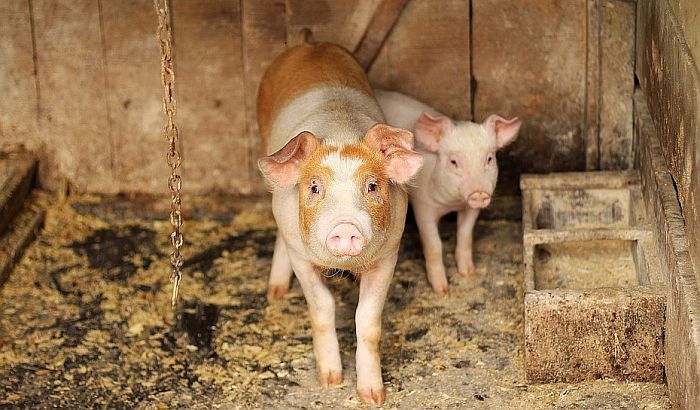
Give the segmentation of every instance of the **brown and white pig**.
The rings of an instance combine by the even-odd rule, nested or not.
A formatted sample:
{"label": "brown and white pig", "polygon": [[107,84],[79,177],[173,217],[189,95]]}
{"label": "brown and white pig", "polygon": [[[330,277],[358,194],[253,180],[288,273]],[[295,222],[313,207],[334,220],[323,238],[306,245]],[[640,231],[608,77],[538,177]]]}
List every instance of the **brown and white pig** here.
{"label": "brown and white pig", "polygon": [[257,113],[263,142],[269,155],[260,159],[258,166],[272,187],[272,208],[278,229],[272,264],[268,294],[271,299],[287,293],[292,273],[296,274],[309,307],[318,379],[322,386],[336,385],[342,382],[341,360],[335,325],[334,299],[325,283],[326,272],[334,270],[350,270],[359,278],[359,299],[355,316],[357,340],[356,363],[358,395],[363,402],[382,403],[384,398],[379,351],[382,311],[395,266],[408,203],[405,185],[421,166],[422,156],[413,150],[412,132],[383,124],[384,117],[362,68],[346,50],[328,43],[307,43],[290,49],[277,57],[264,75],[259,90]]}
{"label": "brown and white pig", "polygon": [[456,211],[458,215],[455,257],[459,273],[469,276],[475,274],[472,249],[473,243],[473,229],[480,210],[489,205],[496,185],[498,170],[495,153],[516,139],[521,123],[517,117],[507,120],[497,115],[491,115],[481,124],[468,121],[454,121],[426,105],[408,96],[396,92],[376,91],[375,94],[389,124],[413,130],[417,141],[416,146],[424,156],[424,164],[409,192],[411,202],[422,242],[428,279],[434,291],[441,295],[448,295],[448,284],[442,256],[442,245],[438,230],[438,222],[445,214]]}

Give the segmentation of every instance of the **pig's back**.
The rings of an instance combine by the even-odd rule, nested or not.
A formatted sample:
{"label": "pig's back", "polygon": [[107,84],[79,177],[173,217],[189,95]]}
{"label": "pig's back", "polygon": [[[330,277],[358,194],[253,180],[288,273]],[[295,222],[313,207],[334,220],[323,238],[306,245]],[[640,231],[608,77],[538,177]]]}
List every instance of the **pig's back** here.
{"label": "pig's back", "polygon": [[380,106],[389,125],[414,131],[415,125],[422,112],[427,112],[433,116],[442,115],[431,107],[407,95],[397,92],[381,90],[375,90],[375,96]]}
{"label": "pig's back", "polygon": [[[370,117],[376,117],[377,111],[380,118],[373,121],[382,120],[378,105],[374,111],[372,105],[376,106],[371,87],[362,68],[350,54],[341,47],[328,43],[302,44],[288,50],[275,59],[262,78],[258,96],[257,111],[258,123],[266,153],[272,152],[283,145],[295,135],[289,135],[296,128],[305,126],[306,119],[319,117],[318,113],[332,116],[334,110],[329,110],[329,103],[337,105],[336,110],[354,110],[361,118],[364,111],[369,110]],[[307,126],[304,130],[323,134],[325,130],[311,129]],[[341,118],[350,114],[336,112]],[[316,124],[316,128],[323,128],[323,124]],[[353,118],[347,118],[348,123],[353,123]]]}

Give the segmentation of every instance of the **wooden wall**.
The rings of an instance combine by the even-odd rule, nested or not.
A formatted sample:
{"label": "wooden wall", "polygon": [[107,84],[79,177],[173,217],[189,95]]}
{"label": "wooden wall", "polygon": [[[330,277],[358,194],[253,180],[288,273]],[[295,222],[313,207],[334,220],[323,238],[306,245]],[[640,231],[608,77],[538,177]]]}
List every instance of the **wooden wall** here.
{"label": "wooden wall", "polygon": [[[632,108],[635,2],[627,0],[529,0],[525,8],[521,0],[409,0],[368,73],[374,85],[414,95],[457,119],[483,120],[490,112],[523,117],[524,125],[519,140],[501,155],[501,193],[516,194],[520,172],[627,168],[632,166]],[[165,142],[161,140],[159,57],[155,34],[156,19],[151,0],[2,0],[0,10],[0,142],[22,142],[41,154],[40,184],[53,189],[67,179],[80,191],[163,193],[166,189]],[[270,61],[289,44],[295,43],[299,29],[309,26],[317,39],[337,42],[351,50],[359,43],[382,0],[170,0],[173,19],[178,103],[184,161],[184,185],[187,192],[253,194],[266,190],[254,165],[260,153],[254,112],[258,81]]]}

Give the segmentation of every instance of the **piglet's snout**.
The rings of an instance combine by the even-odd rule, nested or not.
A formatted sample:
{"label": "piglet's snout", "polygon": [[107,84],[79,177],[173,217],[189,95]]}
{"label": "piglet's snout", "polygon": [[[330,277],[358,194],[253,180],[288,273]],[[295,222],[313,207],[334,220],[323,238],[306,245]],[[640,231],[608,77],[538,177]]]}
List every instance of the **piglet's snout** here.
{"label": "piglet's snout", "polygon": [[478,191],[480,192],[475,192],[471,194],[468,198],[468,203],[470,207],[475,208],[486,208],[490,204],[491,200],[491,196],[484,192]]}
{"label": "piglet's snout", "polygon": [[331,230],[326,239],[326,247],[334,256],[356,256],[362,251],[365,245],[365,239],[356,226],[350,223],[340,223]]}

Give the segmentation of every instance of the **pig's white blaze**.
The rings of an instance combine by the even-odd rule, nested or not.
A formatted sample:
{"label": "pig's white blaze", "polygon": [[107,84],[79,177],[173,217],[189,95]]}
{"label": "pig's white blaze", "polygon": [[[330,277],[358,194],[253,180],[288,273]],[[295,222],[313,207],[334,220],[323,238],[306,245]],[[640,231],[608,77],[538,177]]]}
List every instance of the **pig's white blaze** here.
{"label": "pig's white blaze", "polygon": [[386,237],[390,215],[388,204],[388,180],[385,175],[384,166],[380,156],[362,143],[337,147],[324,145],[301,166],[301,174],[299,182],[299,203],[301,232],[308,249],[325,266],[349,269],[370,260],[381,246]]}

